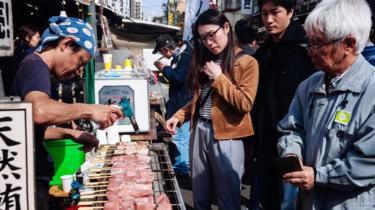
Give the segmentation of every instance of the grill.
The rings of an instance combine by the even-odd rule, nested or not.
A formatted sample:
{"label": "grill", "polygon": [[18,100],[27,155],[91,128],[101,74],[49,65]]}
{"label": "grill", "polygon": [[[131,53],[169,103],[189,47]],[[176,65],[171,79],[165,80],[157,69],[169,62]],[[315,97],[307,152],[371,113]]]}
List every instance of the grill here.
{"label": "grill", "polygon": [[[148,154],[151,158],[150,165],[152,171],[154,175],[154,179],[152,184],[154,195],[154,197],[162,193],[165,193],[169,199],[173,210],[186,210],[179,186],[173,170],[171,162],[166,147],[163,143],[153,143],[149,145],[149,152]],[[79,210],[98,210],[103,209],[104,204],[107,200],[106,195],[108,181],[111,176],[102,176],[102,178],[98,178],[90,179],[90,183],[100,182],[94,187],[95,194],[87,196],[78,203],[79,206],[86,206],[84,207],[80,207]],[[111,146],[109,150],[107,151],[106,156],[107,159],[105,164],[103,170],[100,171],[98,175],[103,174],[110,174],[110,167],[111,169],[110,158],[114,155],[113,153],[116,148]]]}

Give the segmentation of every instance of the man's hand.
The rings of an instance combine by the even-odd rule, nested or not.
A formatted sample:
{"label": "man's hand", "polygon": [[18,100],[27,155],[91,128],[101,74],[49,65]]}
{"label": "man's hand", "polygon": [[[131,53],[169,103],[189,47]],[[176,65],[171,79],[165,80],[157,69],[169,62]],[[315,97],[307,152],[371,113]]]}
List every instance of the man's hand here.
{"label": "man's hand", "polygon": [[220,66],[213,61],[209,61],[211,62],[206,62],[206,63],[203,68],[204,73],[211,79],[215,80],[222,74],[222,70]]}
{"label": "man's hand", "polygon": [[290,183],[295,186],[303,190],[309,190],[313,188],[314,187],[315,177],[314,171],[312,167],[307,166],[303,166],[302,169],[302,171],[293,172],[284,174],[283,176],[283,180]]}
{"label": "man's hand", "polygon": [[155,61],[154,64],[157,68],[157,69],[162,70],[163,70],[164,66],[165,68],[165,64],[163,64],[163,63],[159,61]]}
{"label": "man's hand", "polygon": [[87,152],[91,151],[94,147],[96,151],[98,148],[99,142],[97,138],[93,135],[87,132],[85,132],[81,131],[78,137],[75,137],[73,136],[72,140],[77,143],[84,145],[78,149],[81,150],[85,152]]}
{"label": "man's hand", "polygon": [[97,105],[88,105],[90,106],[92,115],[90,116],[90,120],[100,124],[100,128],[103,129],[108,127],[114,124],[117,119],[124,117],[122,112],[120,108],[118,106],[114,106],[95,104]]}

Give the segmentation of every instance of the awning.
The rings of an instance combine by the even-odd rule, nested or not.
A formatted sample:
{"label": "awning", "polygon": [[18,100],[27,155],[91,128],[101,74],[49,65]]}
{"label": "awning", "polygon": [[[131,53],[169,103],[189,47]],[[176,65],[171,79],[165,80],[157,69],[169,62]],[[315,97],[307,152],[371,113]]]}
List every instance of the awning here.
{"label": "awning", "polygon": [[136,41],[138,42],[151,41],[155,40],[158,35],[163,34],[169,34],[173,35],[177,32],[180,31],[180,27],[173,26],[157,23],[139,20],[135,19],[129,19],[123,19],[123,23],[121,27],[111,28],[111,32],[112,31],[128,41]]}

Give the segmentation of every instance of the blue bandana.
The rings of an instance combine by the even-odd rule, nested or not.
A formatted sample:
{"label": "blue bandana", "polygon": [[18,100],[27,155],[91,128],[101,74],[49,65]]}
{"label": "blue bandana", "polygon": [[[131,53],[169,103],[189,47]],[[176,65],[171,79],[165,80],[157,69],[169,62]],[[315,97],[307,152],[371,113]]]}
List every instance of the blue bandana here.
{"label": "blue bandana", "polygon": [[62,37],[72,37],[74,40],[74,42],[84,49],[92,56],[94,56],[96,48],[96,43],[93,30],[90,24],[85,22],[80,19],[70,17],[54,16],[49,19],[50,24],[48,28],[44,32],[41,38],[41,42],[36,51],[40,52],[45,49],[47,43],[54,41]]}

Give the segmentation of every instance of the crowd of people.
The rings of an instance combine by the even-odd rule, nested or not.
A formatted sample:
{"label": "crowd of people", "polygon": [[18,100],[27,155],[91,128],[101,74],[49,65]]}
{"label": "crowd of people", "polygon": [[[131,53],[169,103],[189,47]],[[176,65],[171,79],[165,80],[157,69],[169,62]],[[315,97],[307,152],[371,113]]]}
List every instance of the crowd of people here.
{"label": "crowd of people", "polygon": [[[375,137],[375,54],[370,7],[365,0],[321,0],[309,14],[303,24],[293,19],[297,0],[258,0],[261,18],[268,36],[261,44],[257,43],[257,29],[247,20],[239,20],[233,28],[227,17],[216,9],[210,9],[200,14],[192,27],[193,39],[188,41],[162,33],[156,40],[154,51],[171,60],[169,65],[156,60],[154,64],[160,71],[160,80],[169,85],[165,130],[172,134],[172,141],[175,146],[172,156],[174,169],[177,174],[191,178],[194,209],[199,210],[210,209],[214,199],[222,210],[241,210],[241,186],[247,160],[256,166],[245,176],[250,176],[251,190],[249,209],[280,210],[313,209],[373,209],[375,205]],[[51,96],[52,83],[82,73],[84,67],[94,55],[96,43],[92,27],[81,19],[57,16],[49,19],[49,27],[40,35],[38,29],[30,25],[23,26],[19,29],[15,56],[1,67],[6,94],[20,96],[22,100],[33,104],[36,157],[36,187],[37,209],[47,210],[49,182],[54,171],[50,156],[44,146],[44,141],[68,137],[81,144],[84,151],[89,151],[98,146],[98,140],[90,133],[68,128],[59,128],[51,126],[79,119],[86,119],[96,122],[102,129],[112,125],[123,115],[119,107],[79,103],[69,104],[54,100]],[[281,174],[277,160],[287,157],[297,157],[301,169],[294,169]]]}
{"label": "crowd of people", "polygon": [[[209,209],[215,195],[219,209],[241,209],[241,179],[245,169],[245,146],[250,146],[256,165],[250,173],[251,181],[250,209],[288,210],[299,209],[372,209],[375,204],[371,198],[374,193],[375,174],[371,168],[374,162],[373,139],[373,107],[372,91],[374,70],[373,63],[375,54],[373,44],[369,41],[371,26],[371,11],[365,0],[322,0],[308,16],[303,26],[293,19],[296,0],[259,0],[259,5],[263,24],[269,37],[258,46],[256,42],[256,31],[247,20],[239,20],[235,26],[236,37],[228,20],[222,13],[211,9],[202,13],[193,26],[193,52],[186,80],[193,98],[166,122],[166,130],[174,134],[179,126],[190,121],[190,161],[194,209]],[[276,159],[291,156],[298,157],[301,169],[280,174]]]}

